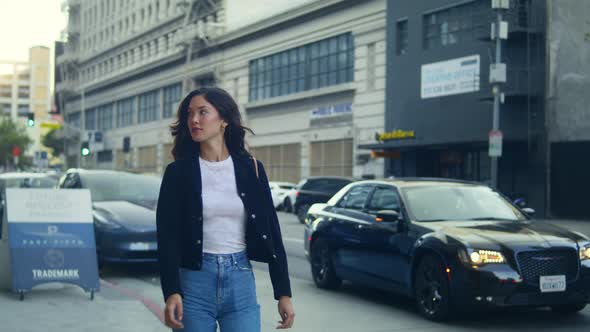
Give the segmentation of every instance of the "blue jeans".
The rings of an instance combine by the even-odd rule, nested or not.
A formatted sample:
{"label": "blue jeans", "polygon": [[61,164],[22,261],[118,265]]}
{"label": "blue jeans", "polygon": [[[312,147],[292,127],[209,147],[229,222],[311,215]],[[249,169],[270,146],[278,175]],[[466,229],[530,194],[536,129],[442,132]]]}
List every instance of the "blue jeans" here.
{"label": "blue jeans", "polygon": [[194,271],[180,268],[180,281],[183,292],[183,319],[184,329],[177,331],[196,332],[216,332],[218,323],[221,332],[260,332],[260,307],[257,302],[254,276],[250,262],[245,251],[232,254],[212,254],[204,253],[201,271]]}

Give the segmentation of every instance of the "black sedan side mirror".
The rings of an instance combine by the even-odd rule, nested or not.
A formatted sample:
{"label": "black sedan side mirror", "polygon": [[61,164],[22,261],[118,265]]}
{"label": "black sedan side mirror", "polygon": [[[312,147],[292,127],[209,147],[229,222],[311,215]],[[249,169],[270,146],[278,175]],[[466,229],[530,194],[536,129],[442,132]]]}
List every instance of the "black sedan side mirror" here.
{"label": "black sedan side mirror", "polygon": [[377,222],[395,222],[399,221],[400,217],[399,213],[397,211],[393,210],[381,210],[377,212],[375,220]]}
{"label": "black sedan side mirror", "polygon": [[532,217],[535,215],[535,210],[531,208],[524,208],[523,207],[522,212],[524,212],[527,216]]}

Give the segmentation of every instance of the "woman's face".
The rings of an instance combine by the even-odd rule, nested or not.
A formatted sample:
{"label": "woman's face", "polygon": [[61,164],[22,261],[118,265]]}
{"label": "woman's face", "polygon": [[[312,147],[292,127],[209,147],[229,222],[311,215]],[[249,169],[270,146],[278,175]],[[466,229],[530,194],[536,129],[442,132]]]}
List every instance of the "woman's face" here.
{"label": "woman's face", "polygon": [[217,109],[206,100],[203,96],[199,95],[192,98],[188,110],[188,127],[193,141],[201,143],[214,140],[222,137],[224,132],[224,128],[227,124],[221,117]]}

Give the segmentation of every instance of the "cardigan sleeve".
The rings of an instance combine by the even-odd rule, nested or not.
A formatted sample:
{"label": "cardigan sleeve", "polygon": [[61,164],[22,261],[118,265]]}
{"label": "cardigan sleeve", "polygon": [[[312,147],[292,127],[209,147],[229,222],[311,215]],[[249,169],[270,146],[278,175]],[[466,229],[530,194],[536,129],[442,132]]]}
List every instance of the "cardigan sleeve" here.
{"label": "cardigan sleeve", "polygon": [[167,166],[162,181],[158,200],[156,216],[157,230],[158,257],[161,285],[165,302],[170,295],[177,293],[182,295],[179,272],[181,252],[179,245],[181,241],[180,232],[180,201],[179,192],[180,188],[179,183],[179,171],[177,163],[173,162]]}
{"label": "cardigan sleeve", "polygon": [[279,223],[272,199],[269,183],[262,162],[257,161],[259,170],[260,179],[264,193],[264,209],[268,211],[267,216],[269,219],[269,225],[274,246],[274,257],[271,257],[269,264],[269,271],[274,293],[274,297],[277,301],[282,296],[292,296],[290,283],[286,253],[284,247]]}

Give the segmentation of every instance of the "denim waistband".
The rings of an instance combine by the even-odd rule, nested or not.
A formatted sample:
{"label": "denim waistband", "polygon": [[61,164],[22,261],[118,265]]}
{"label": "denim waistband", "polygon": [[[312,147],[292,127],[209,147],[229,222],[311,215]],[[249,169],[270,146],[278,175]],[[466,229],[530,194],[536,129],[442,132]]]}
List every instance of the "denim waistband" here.
{"label": "denim waistband", "polygon": [[207,261],[219,263],[228,262],[235,263],[233,262],[238,262],[246,260],[248,260],[248,256],[246,250],[235,253],[227,254],[216,254],[203,252],[203,261]]}

